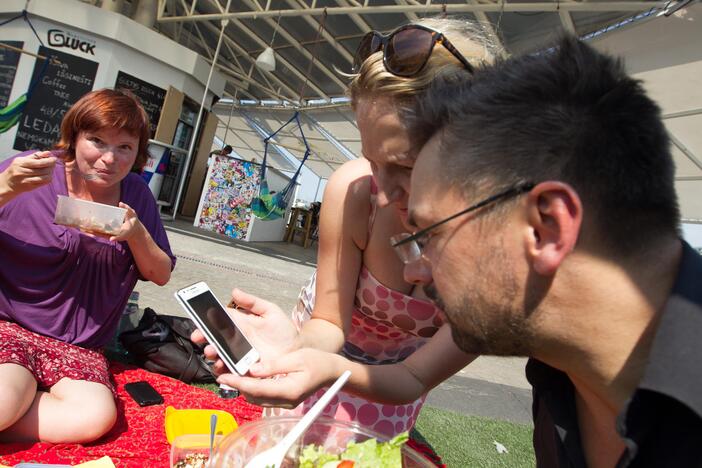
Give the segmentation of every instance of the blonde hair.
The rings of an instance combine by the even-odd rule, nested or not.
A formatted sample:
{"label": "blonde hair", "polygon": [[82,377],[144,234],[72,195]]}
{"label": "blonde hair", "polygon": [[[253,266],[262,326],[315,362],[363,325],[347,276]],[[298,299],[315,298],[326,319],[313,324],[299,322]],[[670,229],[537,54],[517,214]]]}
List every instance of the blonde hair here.
{"label": "blonde hair", "polygon": [[[434,48],[427,63],[419,73],[410,77],[399,77],[387,71],[383,63],[383,52],[379,51],[369,56],[362,64],[358,73],[354,75],[347,92],[351,100],[351,106],[355,109],[359,99],[365,97],[382,96],[398,104],[411,102],[419,93],[426,89],[433,78],[443,70],[463,70],[463,65],[444,47],[438,44]],[[443,33],[462,55],[475,67],[494,62],[495,58],[505,55],[503,51],[498,40],[479,23],[459,19],[445,18],[426,18],[410,23],[426,26]]]}

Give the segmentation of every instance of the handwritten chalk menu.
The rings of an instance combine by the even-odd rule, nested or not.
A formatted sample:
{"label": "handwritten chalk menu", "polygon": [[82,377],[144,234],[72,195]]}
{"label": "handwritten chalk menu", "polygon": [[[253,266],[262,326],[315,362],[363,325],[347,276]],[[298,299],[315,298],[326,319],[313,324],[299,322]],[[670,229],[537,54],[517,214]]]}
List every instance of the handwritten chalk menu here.
{"label": "handwritten chalk menu", "polygon": [[[11,92],[20,55],[20,53],[15,51],[3,48],[0,48],[0,107],[5,107],[9,103],[9,99]],[[0,43],[21,49],[23,46],[23,42],[17,41],[0,41]]]}
{"label": "handwritten chalk menu", "polygon": [[153,138],[160,118],[161,109],[166,95],[166,90],[146,82],[121,71],[119,71],[117,77],[114,88],[128,89],[138,97],[149,117],[151,138]]}
{"label": "handwritten chalk menu", "polygon": [[94,81],[98,66],[96,62],[41,46],[38,53],[43,56],[53,56],[61,63],[50,63],[41,74],[44,63],[41,59],[36,61],[30,84],[40,79],[36,86],[20,120],[13,148],[22,151],[33,149],[48,149],[60,139],[60,123],[65,112],[82,96],[93,89]]}

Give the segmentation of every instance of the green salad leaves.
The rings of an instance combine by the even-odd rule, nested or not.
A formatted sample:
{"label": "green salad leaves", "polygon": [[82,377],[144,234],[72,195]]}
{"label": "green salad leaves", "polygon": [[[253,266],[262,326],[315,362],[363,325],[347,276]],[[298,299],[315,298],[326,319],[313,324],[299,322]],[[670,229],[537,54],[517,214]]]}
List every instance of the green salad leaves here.
{"label": "green salad leaves", "polygon": [[402,459],[401,450],[402,446],[409,438],[408,432],[403,432],[387,442],[379,442],[374,438],[359,443],[350,442],[345,451],[339,454],[332,454],[325,451],[321,446],[309,445],[303,448],[299,461],[299,468],[374,468],[378,467],[387,468],[402,468]]}

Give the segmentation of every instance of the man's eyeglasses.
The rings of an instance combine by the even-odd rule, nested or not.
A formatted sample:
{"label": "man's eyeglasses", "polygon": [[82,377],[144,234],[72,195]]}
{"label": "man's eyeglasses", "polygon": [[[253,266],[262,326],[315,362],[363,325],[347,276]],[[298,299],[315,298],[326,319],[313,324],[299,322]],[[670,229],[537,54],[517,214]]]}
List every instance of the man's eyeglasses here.
{"label": "man's eyeglasses", "polygon": [[404,264],[410,264],[420,259],[423,254],[423,248],[426,244],[425,239],[430,232],[439,226],[444,224],[458,217],[481,208],[498,201],[503,200],[528,192],[534,187],[534,183],[527,182],[516,185],[491,196],[463,210],[433,224],[413,234],[403,233],[391,237],[391,244],[397,254]]}
{"label": "man's eyeglasses", "polygon": [[386,36],[376,31],[371,31],[363,37],[357,49],[353,64],[355,73],[359,71],[362,64],[373,53],[383,50],[383,62],[385,67],[390,73],[402,77],[410,77],[420,72],[429,60],[435,44],[440,43],[460,61],[469,72],[473,74],[474,68],[468,61],[442,33],[425,26],[413,24],[400,27]]}

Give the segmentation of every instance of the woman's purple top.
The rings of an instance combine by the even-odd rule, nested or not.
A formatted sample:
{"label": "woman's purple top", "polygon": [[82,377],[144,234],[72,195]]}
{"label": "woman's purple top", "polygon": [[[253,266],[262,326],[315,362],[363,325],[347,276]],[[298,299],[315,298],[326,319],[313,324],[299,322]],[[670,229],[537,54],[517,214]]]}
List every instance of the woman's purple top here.
{"label": "woman's purple top", "polygon": [[[142,279],[129,248],[126,242],[111,242],[107,239],[89,236],[75,228],[54,224],[54,218],[58,195],[68,195],[64,165],[57,164],[50,184],[22,194],[0,208],[0,320],[12,321],[34,332],[88,348],[101,347],[110,341],[116,330],[123,310],[138,279]],[[131,172],[121,183],[121,200],[133,209],[156,243],[171,259],[173,268],[175,261],[154,198],[142,177]],[[29,150],[0,163],[0,172],[4,171],[14,158],[33,153]]]}

